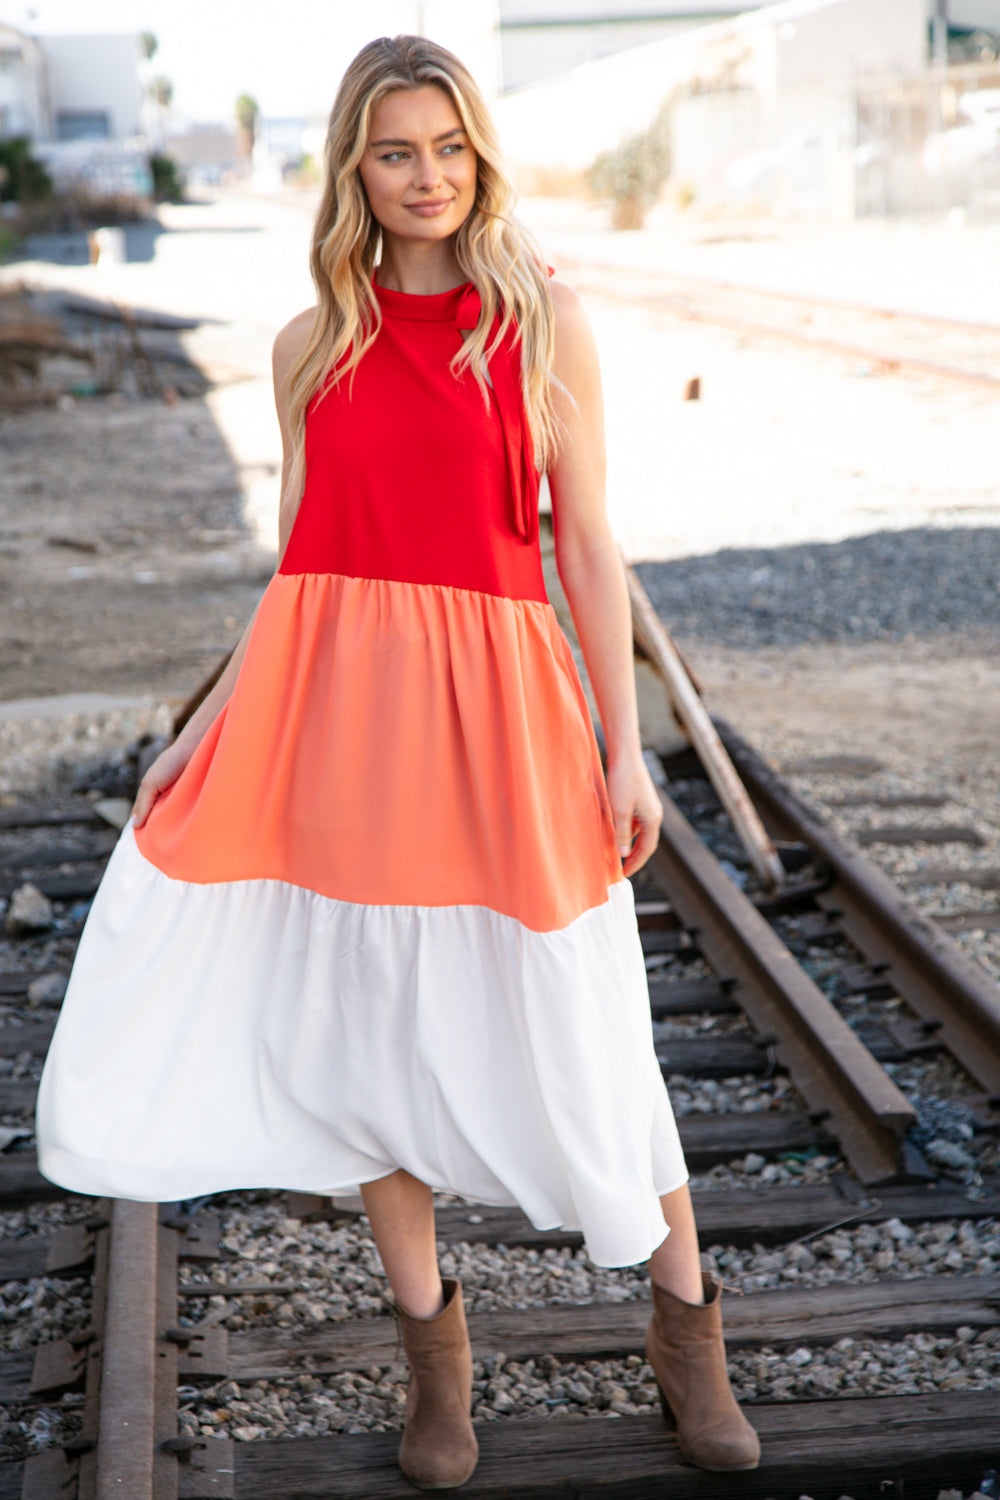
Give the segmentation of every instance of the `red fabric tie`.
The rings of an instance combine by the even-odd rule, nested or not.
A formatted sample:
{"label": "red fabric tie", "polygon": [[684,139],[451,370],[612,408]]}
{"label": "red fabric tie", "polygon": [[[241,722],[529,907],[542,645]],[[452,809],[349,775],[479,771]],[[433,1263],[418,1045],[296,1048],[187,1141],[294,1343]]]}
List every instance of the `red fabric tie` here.
{"label": "red fabric tie", "polygon": [[[524,408],[520,377],[520,362],[515,335],[509,331],[503,342],[488,360],[488,368],[503,432],[507,465],[514,505],[514,519],[517,532],[527,543],[534,543],[538,536],[538,506],[539,476],[535,467],[533,444]],[[471,283],[464,292],[458,304],[455,320],[458,330],[475,330],[482,312],[481,298]],[[500,315],[495,315],[487,346],[495,342],[500,326]]]}

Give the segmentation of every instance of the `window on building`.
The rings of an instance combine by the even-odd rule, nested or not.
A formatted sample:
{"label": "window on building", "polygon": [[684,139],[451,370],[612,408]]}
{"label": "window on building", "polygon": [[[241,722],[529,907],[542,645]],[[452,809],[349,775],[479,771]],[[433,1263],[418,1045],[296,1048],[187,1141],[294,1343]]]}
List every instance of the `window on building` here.
{"label": "window on building", "polygon": [[111,137],[111,120],[108,111],[58,111],[56,117],[56,135],[58,140],[82,140],[107,139]]}
{"label": "window on building", "polygon": [[22,63],[22,55],[19,49],[5,48],[0,48],[0,74],[15,72]]}

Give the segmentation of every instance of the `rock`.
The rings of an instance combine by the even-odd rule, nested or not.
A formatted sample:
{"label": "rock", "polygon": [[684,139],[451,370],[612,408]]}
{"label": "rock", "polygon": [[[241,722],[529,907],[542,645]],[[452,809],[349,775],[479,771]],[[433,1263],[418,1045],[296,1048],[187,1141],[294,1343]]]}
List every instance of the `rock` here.
{"label": "rock", "polygon": [[52,903],[37,887],[30,883],[26,883],[15,890],[11,895],[5,919],[5,926],[8,933],[15,936],[45,930],[53,926],[54,918]]}
{"label": "rock", "polygon": [[957,1143],[939,1137],[930,1141],[924,1149],[927,1159],[935,1166],[956,1171],[966,1171],[975,1167],[975,1159]]}
{"label": "rock", "polygon": [[93,805],[93,811],[112,827],[120,830],[124,828],[131,814],[132,804],[127,798],[117,797],[108,797],[97,800]]}
{"label": "rock", "polygon": [[33,1006],[43,1004],[60,1004],[64,997],[68,986],[68,976],[56,973],[49,973],[36,977],[29,986],[27,993],[28,1005]]}

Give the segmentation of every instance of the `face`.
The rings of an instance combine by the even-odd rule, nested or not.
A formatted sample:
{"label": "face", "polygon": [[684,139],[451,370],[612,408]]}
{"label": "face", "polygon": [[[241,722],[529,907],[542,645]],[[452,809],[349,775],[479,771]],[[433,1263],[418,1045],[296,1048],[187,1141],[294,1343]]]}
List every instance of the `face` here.
{"label": "face", "polygon": [[410,240],[439,241],[454,234],[473,209],[477,180],[477,158],[452,101],[443,88],[428,86],[413,90],[397,90],[384,97],[372,112],[369,140],[359,167],[371,210],[385,232]]}

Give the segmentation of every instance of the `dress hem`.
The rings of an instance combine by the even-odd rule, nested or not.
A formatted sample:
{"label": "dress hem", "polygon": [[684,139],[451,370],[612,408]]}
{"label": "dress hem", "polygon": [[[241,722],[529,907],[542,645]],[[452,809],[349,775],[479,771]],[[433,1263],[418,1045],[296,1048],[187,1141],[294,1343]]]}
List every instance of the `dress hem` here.
{"label": "dress hem", "polygon": [[[224,1186],[210,1187],[203,1181],[186,1192],[171,1191],[168,1195],[115,1191],[115,1165],[105,1160],[98,1162],[58,1148],[49,1148],[40,1157],[39,1170],[46,1179],[74,1194],[91,1197],[127,1198],[137,1202],[183,1202],[240,1191],[297,1191],[338,1200],[357,1199],[362,1186],[391,1175],[401,1168],[394,1166],[359,1183],[331,1187],[328,1182],[321,1186],[311,1180],[262,1183],[255,1178],[239,1181],[227,1180]],[[521,1210],[536,1231],[542,1233],[561,1230],[583,1234],[588,1255],[594,1265],[606,1269],[622,1268],[644,1263],[670,1233],[670,1225],[663,1224],[664,1233],[644,1253],[626,1258],[595,1258],[586,1245],[586,1236],[581,1227],[557,1217],[538,1223],[513,1196],[490,1198],[463,1193],[453,1185],[432,1182],[431,1191],[456,1194],[472,1205]],[[680,1178],[669,1186],[653,1188],[656,1199],[677,1190],[690,1180],[686,1168]],[[137,1168],[121,1163],[128,1174]],[[85,1180],[89,1186],[77,1185]],[[217,1180],[209,1175],[208,1182]]]}

